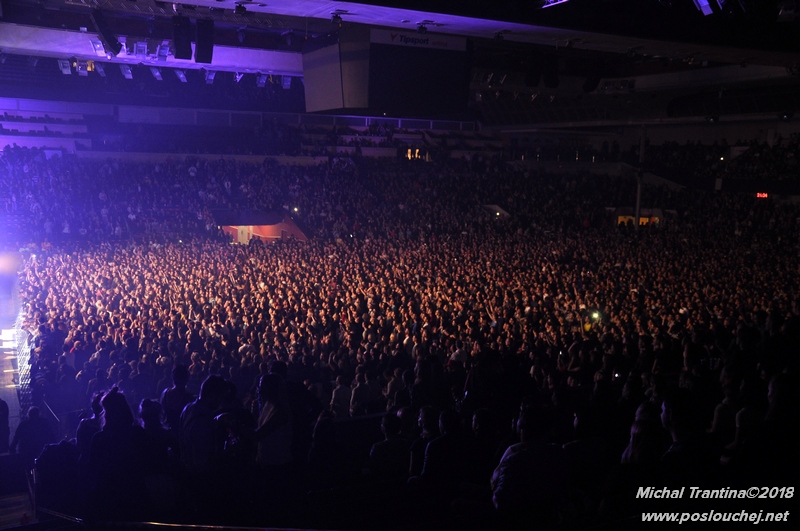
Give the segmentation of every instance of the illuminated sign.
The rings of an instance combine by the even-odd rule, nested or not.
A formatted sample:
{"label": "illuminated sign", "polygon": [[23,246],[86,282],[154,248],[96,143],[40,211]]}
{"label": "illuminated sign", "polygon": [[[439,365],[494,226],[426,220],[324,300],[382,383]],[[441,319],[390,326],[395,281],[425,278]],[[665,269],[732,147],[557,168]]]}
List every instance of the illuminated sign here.
{"label": "illuminated sign", "polygon": [[756,194],[756,198],[768,198],[769,196],[770,195],[766,192],[757,192]]}
{"label": "illuminated sign", "polygon": [[373,28],[370,33],[370,39],[371,43],[382,44],[387,44],[418,48],[427,48],[444,49],[458,51],[466,51],[466,39],[458,37],[439,35],[421,35],[415,32],[406,32],[390,30],[377,29]]}

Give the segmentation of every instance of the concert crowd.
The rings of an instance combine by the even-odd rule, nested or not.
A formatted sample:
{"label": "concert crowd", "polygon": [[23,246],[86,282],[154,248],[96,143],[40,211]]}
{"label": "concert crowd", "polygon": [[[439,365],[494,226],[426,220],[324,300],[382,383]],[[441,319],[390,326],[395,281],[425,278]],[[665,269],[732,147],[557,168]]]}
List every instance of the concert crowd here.
{"label": "concert crowd", "polygon": [[[771,199],[644,187],[642,205],[663,209],[663,219],[637,228],[616,222],[611,210],[634,204],[634,179],[584,174],[556,176],[488,157],[470,160],[382,161],[343,158],[310,168],[187,158],[157,164],[46,157],[35,151],[5,151],[2,179],[6,212],[25,215],[31,241],[19,282],[31,337],[32,408],[26,426],[52,409],[59,424],[13,438],[11,448],[39,469],[41,503],[91,519],[345,528],[508,528],[579,529],[600,523],[618,527],[656,502],[634,499],[639,486],[790,486],[798,473],[796,370],[800,337],[798,206]],[[231,244],[212,217],[220,209],[285,209],[306,229],[311,240]]]}

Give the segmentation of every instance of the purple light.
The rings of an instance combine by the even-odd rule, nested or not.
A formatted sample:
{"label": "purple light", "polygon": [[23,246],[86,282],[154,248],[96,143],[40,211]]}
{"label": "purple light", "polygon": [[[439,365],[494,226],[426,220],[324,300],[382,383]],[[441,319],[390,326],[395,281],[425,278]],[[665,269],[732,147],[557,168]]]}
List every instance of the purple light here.
{"label": "purple light", "polygon": [[709,0],[694,0],[694,2],[698,10],[699,10],[706,16],[713,14],[713,11],[708,1]]}
{"label": "purple light", "polygon": [[545,0],[542,6],[542,9],[552,7],[561,4],[567,3],[570,0]]}

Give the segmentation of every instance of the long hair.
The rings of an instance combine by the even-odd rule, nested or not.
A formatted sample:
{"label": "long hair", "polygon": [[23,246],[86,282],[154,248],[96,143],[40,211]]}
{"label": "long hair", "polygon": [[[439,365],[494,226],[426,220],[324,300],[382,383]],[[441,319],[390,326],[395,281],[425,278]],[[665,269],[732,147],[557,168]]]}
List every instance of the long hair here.
{"label": "long hair", "polygon": [[103,408],[103,421],[102,423],[103,429],[110,428],[129,427],[133,425],[134,421],[134,416],[124,396],[120,391],[118,387],[114,387],[104,395],[101,401]]}

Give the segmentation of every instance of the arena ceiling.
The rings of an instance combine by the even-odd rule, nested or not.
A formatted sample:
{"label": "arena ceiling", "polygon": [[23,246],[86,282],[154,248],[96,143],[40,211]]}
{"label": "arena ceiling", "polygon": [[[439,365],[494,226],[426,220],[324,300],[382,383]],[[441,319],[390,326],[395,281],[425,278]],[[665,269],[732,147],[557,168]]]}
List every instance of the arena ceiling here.
{"label": "arena ceiling", "polygon": [[[358,24],[416,32],[442,33],[469,37],[474,47],[471,93],[474,102],[501,97],[530,100],[582,99],[582,106],[613,105],[624,107],[629,116],[652,110],[656,99],[662,112],[671,101],[702,91],[736,93],[770,85],[781,91],[796,88],[800,80],[800,28],[794,14],[795,2],[768,0],[499,0],[495,2],[444,0],[371,0],[362,3],[327,0],[193,0],[184,4],[149,0],[2,0],[0,27],[0,53],[91,60],[99,62],[141,64],[180,69],[197,69],[302,76],[302,48],[313,40],[337,30],[341,25]],[[213,61],[210,65],[173,57],[172,21],[175,14],[195,20],[215,20]],[[110,54],[102,44],[91,14],[98,10],[124,47],[118,55]],[[536,63],[555,56],[560,80],[554,84],[531,83],[530,74]],[[552,121],[543,116],[531,120]]]}

